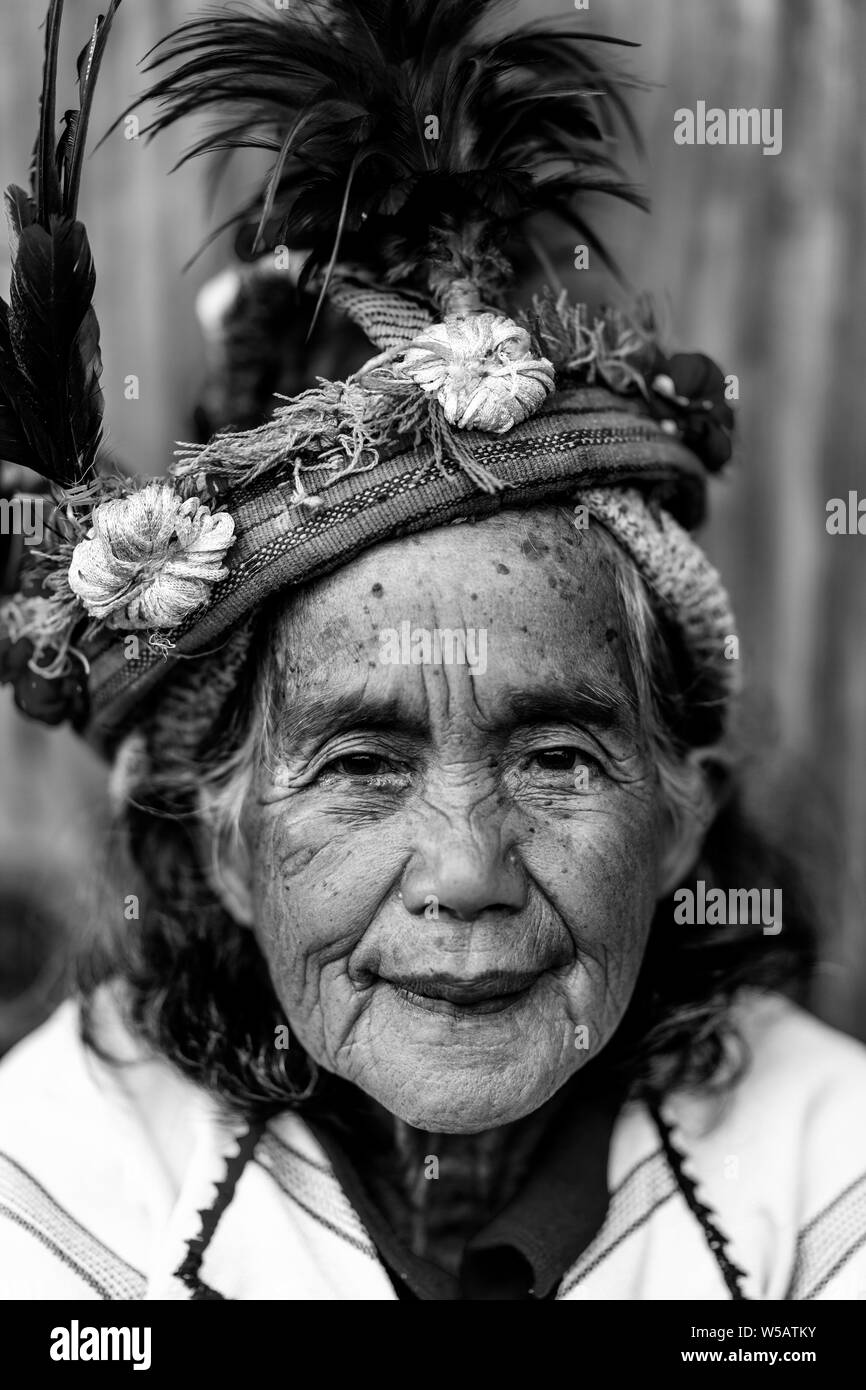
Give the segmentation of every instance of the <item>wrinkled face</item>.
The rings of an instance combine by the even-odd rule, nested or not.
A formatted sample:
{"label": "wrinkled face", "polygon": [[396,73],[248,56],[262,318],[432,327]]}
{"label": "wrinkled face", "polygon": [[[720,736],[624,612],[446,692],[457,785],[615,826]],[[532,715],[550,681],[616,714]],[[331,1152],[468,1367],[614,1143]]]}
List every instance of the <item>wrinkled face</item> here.
{"label": "wrinkled face", "polygon": [[409,1124],[426,1130],[471,1133],[516,1120],[539,1106],[611,1038],[630,999],[661,884],[662,808],[655,769],[632,711],[612,561],[591,530],[580,533],[552,507],[442,529],[379,547],[311,589],[284,620],[278,737],[267,766],[263,762],[247,816],[253,925],[293,1032],[318,1064],[355,1084]]}

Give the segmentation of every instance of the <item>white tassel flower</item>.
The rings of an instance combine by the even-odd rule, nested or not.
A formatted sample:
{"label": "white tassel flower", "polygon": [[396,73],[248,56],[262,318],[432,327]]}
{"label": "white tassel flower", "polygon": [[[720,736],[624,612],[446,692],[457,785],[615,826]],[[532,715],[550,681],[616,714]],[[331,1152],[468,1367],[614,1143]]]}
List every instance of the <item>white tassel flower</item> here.
{"label": "white tassel flower", "polygon": [[504,433],[536,412],[555,388],[555,369],[551,362],[534,354],[529,333],[506,316],[486,311],[460,316],[451,316],[419,335],[402,355],[401,369],[427,394],[436,396],[449,423],[463,429],[476,429],[492,433]]}
{"label": "white tassel flower", "polygon": [[206,602],[212,585],[228,576],[223,561],[234,540],[234,519],[227,513],[212,514],[197,498],[182,500],[170,483],[155,481],[123,498],[107,501],[95,507],[90,534],[74,548],[68,576],[69,585],[92,617],[104,621],[108,627],[125,630],[173,628]]}

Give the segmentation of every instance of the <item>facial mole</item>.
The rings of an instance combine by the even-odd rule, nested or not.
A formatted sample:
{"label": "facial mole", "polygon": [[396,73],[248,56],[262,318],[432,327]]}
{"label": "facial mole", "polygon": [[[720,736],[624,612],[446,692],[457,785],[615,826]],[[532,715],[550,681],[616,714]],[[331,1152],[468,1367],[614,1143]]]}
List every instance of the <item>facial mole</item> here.
{"label": "facial mole", "polygon": [[607,628],[605,634],[605,640],[609,643],[617,639],[618,634],[615,628]]}
{"label": "facial mole", "polygon": [[382,584],[377,582],[372,585],[371,592],[374,597],[379,598],[383,597],[384,590]]}
{"label": "facial mole", "polygon": [[507,566],[502,563],[497,563],[496,567],[496,571],[501,574],[507,575],[511,572],[508,566]]}

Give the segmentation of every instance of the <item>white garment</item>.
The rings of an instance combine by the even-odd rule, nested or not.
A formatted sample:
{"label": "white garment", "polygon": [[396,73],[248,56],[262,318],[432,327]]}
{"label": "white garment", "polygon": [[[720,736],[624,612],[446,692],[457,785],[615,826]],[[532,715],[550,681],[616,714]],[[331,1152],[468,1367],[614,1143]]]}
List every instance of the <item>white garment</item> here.
{"label": "white garment", "polygon": [[[211,1098],[159,1060],[109,1067],[84,1048],[78,1037],[78,1008],[69,1002],[0,1065],[0,1299],[189,1299],[190,1293],[175,1275],[244,1127]],[[748,995],[739,1009],[753,1064],[724,1104],[679,1095],[662,1107],[701,1200],[712,1209],[733,1263],[745,1272],[743,1290],[750,1299],[866,1299],[866,1049],[777,997]],[[200,1275],[208,1286],[229,1299],[390,1300],[396,1296],[368,1234],[343,1192],[321,1148],[303,1121],[287,1113],[268,1126],[206,1251]],[[610,1207],[602,1229],[562,1282],[558,1297],[567,1300],[727,1299],[731,1296],[697,1219],[680,1192],[647,1109],[635,1102],[623,1110],[614,1127],[609,1163]]]}

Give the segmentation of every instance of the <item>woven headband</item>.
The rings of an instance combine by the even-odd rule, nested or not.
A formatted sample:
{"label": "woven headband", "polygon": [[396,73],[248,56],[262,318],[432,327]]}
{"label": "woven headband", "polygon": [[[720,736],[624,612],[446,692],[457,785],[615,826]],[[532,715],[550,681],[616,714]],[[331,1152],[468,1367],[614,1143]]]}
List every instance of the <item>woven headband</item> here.
{"label": "woven headband", "polygon": [[[701,354],[665,354],[648,310],[596,313],[548,291],[520,312],[510,306],[507,248],[522,232],[525,213],[555,210],[596,246],[573,202],[584,186],[636,200],[611,163],[599,117],[624,115],[616,83],[588,42],[569,30],[556,48],[533,26],[495,41],[478,35],[478,22],[496,1],[406,0],[399,6],[310,2],[279,13],[228,12],[219,25],[193,20],[164,42],[153,65],[175,64],[151,89],[161,106],[153,131],[194,110],[217,110],[224,124],[196,153],[225,143],[269,143],[278,155],[266,188],[240,228],[254,251],[303,245],[308,251],[302,286],[361,326],[371,345],[370,362],[344,381],[326,381],[278,405],[260,426],[180,447],[164,480],[121,479],[101,466],[98,332],[92,306],[94,270],[76,204],[87,112],[115,3],[97,24],[81,78],[82,115],[54,150],[54,91],[60,2],[49,7],[40,130],[32,190],[7,193],[14,238],[11,303],[0,321],[0,456],[40,474],[51,513],[41,547],[28,549],[0,609],[0,679],[12,684],[19,707],[51,724],[67,719],[107,751],[153,706],[182,663],[211,658],[269,597],[337,569],[376,543],[460,520],[553,500],[580,502],[626,549],[679,634],[705,690],[722,711],[736,684],[724,644],[735,628],[724,588],[688,532],[703,518],[707,476],[729,458],[732,421],[721,371]],[[69,276],[63,322],[53,324],[53,386],[45,362],[45,280],[60,264]],[[442,101],[441,148],[419,147],[418,103],[434,104]],[[388,96],[386,131],[372,117]],[[371,67],[364,79],[357,71],[365,50]],[[370,181],[355,183],[364,155]],[[508,114],[512,140],[500,131]]]}

